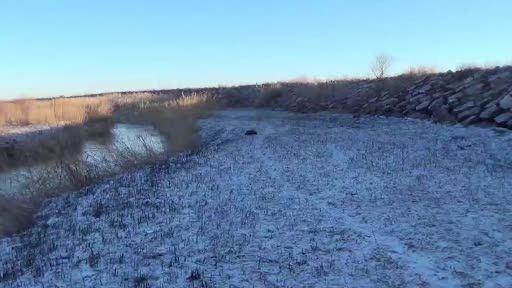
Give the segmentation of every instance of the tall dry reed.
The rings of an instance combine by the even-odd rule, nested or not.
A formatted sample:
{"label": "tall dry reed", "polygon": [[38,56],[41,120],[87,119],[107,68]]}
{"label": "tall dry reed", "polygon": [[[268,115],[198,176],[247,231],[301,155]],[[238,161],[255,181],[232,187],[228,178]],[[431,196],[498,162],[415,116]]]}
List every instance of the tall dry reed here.
{"label": "tall dry reed", "polygon": [[199,127],[196,121],[209,115],[215,107],[215,102],[211,96],[207,94],[192,94],[190,95],[177,98],[162,103],[156,102],[143,102],[138,104],[131,112],[131,122],[146,125],[150,125],[156,129],[165,139],[167,143],[167,153],[179,153],[185,151],[195,150],[199,143]]}
{"label": "tall dry reed", "polygon": [[127,145],[121,145],[111,148],[110,154],[104,159],[88,161],[87,156],[81,155],[64,155],[58,151],[64,151],[68,144],[66,138],[61,141],[52,142],[51,146],[57,153],[59,161],[50,162],[47,166],[47,170],[28,169],[28,173],[24,173],[20,181],[27,184],[25,188],[14,196],[0,196],[0,238],[21,232],[30,227],[32,223],[34,213],[38,211],[45,199],[69,191],[75,191],[100,181],[115,174],[156,162],[173,153],[195,150],[199,144],[199,127],[196,120],[207,116],[215,107],[215,103],[209,95],[203,94],[193,94],[166,101],[140,97],[145,101],[124,103],[128,121],[135,124],[152,125],[166,141],[166,150],[162,153],[155,151],[141,139],[142,145],[147,150],[142,153],[134,151]]}
{"label": "tall dry reed", "polygon": [[148,101],[156,96],[150,93],[136,93],[129,95],[118,93],[114,93],[101,96],[94,96],[46,99],[24,99],[9,101],[0,101],[0,125],[49,125],[80,124],[92,120],[111,117],[114,110],[126,105],[142,101]]}

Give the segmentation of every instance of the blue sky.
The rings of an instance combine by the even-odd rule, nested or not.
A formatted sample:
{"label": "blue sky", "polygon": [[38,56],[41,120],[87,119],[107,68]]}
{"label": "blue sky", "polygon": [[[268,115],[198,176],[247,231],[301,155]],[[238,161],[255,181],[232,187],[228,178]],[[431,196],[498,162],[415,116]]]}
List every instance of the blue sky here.
{"label": "blue sky", "polygon": [[202,1],[106,1],[6,0],[0,2],[0,98],[57,96],[107,91],[210,86],[283,80],[306,76],[322,78],[369,75],[369,66],[376,54],[384,53],[393,56],[393,72],[399,72],[410,66],[431,65],[443,70],[470,63],[483,64],[512,62],[512,0],[450,0],[410,1],[405,0],[371,1],[314,0]]}

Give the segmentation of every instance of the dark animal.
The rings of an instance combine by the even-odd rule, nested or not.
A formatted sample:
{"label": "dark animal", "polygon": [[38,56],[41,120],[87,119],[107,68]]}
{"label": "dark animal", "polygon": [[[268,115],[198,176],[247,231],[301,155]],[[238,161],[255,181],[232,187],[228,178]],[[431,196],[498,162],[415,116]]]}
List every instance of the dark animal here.
{"label": "dark animal", "polygon": [[254,130],[247,130],[245,133],[245,135],[257,135],[257,132]]}

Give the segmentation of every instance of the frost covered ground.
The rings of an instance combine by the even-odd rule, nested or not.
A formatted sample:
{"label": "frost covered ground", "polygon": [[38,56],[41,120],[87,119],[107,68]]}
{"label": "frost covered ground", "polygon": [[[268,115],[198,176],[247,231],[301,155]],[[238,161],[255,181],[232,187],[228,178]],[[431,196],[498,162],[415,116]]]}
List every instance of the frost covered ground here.
{"label": "frost covered ground", "polygon": [[[51,201],[38,217],[38,225],[25,235],[0,241],[0,286],[5,287],[404,287],[512,287],[512,137],[484,129],[441,126],[415,120],[365,117],[355,120],[349,115],[320,114],[302,115],[256,110],[229,110],[202,122],[205,147],[198,154],[181,157],[153,168],[122,176],[105,183]],[[256,129],[259,135],[244,136],[245,129]]]}

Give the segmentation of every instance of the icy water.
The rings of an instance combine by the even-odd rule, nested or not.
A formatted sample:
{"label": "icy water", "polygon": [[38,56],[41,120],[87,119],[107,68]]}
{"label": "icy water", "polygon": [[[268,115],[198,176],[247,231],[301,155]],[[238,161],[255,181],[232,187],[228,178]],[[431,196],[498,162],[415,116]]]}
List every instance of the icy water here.
{"label": "icy water", "polygon": [[[164,142],[160,135],[152,127],[126,124],[117,124],[112,129],[112,137],[106,141],[89,141],[85,143],[78,157],[84,161],[102,169],[107,173],[117,169],[115,159],[119,159],[123,153],[123,157],[149,157],[148,153],[162,153]],[[19,193],[23,193],[27,190],[27,185],[31,185],[31,181],[41,175],[49,172],[55,166],[55,162],[48,162],[30,167],[23,167],[0,174],[0,194]]]}

